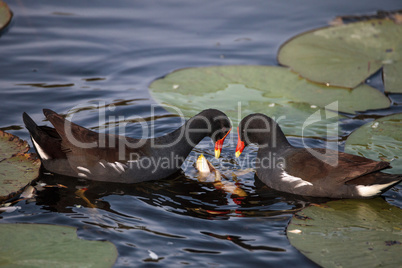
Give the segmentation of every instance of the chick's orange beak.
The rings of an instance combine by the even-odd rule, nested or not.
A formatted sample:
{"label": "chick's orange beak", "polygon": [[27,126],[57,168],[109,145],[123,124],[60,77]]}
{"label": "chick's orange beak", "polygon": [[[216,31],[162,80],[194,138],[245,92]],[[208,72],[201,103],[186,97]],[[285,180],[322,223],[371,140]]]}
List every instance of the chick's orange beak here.
{"label": "chick's orange beak", "polygon": [[229,130],[223,138],[217,141],[216,140],[215,147],[215,158],[218,159],[222,150],[223,144],[224,141],[228,134],[230,133],[231,129],[229,129]]}
{"label": "chick's orange beak", "polygon": [[236,150],[235,154],[236,158],[239,157],[243,150],[244,150],[245,146],[244,142],[241,140],[239,131],[239,127],[237,128],[238,136],[238,140],[236,148]]}

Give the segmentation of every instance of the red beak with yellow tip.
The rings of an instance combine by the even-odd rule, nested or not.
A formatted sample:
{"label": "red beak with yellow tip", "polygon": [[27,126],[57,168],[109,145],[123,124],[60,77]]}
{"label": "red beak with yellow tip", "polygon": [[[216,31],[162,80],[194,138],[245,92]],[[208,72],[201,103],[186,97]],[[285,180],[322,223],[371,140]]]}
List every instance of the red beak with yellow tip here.
{"label": "red beak with yellow tip", "polygon": [[215,147],[215,158],[218,159],[221,153],[223,145],[223,143],[228,134],[230,133],[231,129],[229,129],[229,130],[223,138],[217,141],[216,140]]}
{"label": "red beak with yellow tip", "polygon": [[239,131],[239,127],[237,128],[238,136],[238,140],[236,148],[236,150],[235,154],[236,158],[240,156],[245,147],[245,143],[241,140]]}

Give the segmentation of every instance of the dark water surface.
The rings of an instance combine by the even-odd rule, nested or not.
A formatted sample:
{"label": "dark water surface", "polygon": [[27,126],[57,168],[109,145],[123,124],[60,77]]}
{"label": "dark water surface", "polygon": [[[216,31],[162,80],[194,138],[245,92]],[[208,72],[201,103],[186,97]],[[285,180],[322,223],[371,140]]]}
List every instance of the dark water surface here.
{"label": "dark water surface", "polygon": [[[144,118],[155,133],[149,135],[159,135],[181,126],[181,120],[157,106],[148,93],[147,87],[153,80],[179,68],[214,65],[243,64],[276,65],[276,54],[280,45],[294,35],[310,29],[324,26],[337,15],[373,13],[380,9],[384,10],[401,9],[401,2],[397,0],[369,1],[311,1],[225,1],[6,1],[15,14],[12,23],[0,37],[0,98],[4,104],[0,106],[0,128],[27,140],[29,136],[22,123],[21,114],[25,111],[39,122],[43,121],[42,108],[49,108],[68,115],[74,121],[98,131],[114,131],[134,137],[143,135],[141,126],[135,123],[137,117]],[[18,202],[21,209],[14,212],[0,214],[0,223],[20,222],[61,224],[77,227],[80,238],[95,240],[109,240],[117,246],[120,255],[115,266],[162,265],[166,266],[259,267],[279,266],[300,267],[315,267],[312,263],[288,243],[285,229],[292,214],[312,200],[285,195],[266,188],[259,184],[252,173],[238,175],[238,185],[248,196],[240,197],[224,191],[210,182],[200,182],[192,165],[196,156],[201,152],[212,160],[213,148],[210,140],[204,140],[193,152],[182,173],[166,180],[129,185],[98,183],[43,173],[39,182],[51,185],[59,183],[68,188],[45,188],[39,191],[35,200]],[[392,95],[394,103],[390,109],[365,113],[345,121],[342,126],[346,135],[361,125],[378,116],[401,112],[402,96]],[[238,167],[234,158],[234,134],[222,154],[224,173],[230,176]],[[383,195],[388,202],[401,207],[402,189],[400,185]],[[98,209],[93,209],[81,198],[74,193],[83,187],[89,188],[85,195]],[[323,141],[307,140],[307,145],[324,146]],[[158,255],[159,260],[151,260],[149,250]],[[245,152],[255,157],[255,148],[249,148]],[[371,82],[376,85],[380,79],[380,72]],[[108,120],[101,121],[98,114],[104,114]],[[293,144],[302,144],[298,139],[292,139]],[[344,136],[339,146],[342,150]]]}

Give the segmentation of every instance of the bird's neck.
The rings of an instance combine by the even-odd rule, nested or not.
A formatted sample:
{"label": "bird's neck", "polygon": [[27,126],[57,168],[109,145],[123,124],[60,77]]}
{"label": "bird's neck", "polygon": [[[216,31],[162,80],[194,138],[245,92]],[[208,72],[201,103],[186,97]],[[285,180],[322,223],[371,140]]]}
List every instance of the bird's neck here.
{"label": "bird's neck", "polygon": [[196,116],[185,122],[182,126],[172,132],[160,137],[153,139],[154,149],[164,148],[164,152],[165,151],[170,154],[171,153],[181,156],[186,157],[197,144],[205,137],[211,132],[206,121]]}
{"label": "bird's neck", "polygon": [[268,133],[263,133],[263,135],[259,135],[256,142],[258,147],[261,148],[265,148],[269,150],[270,151],[276,151],[280,150],[285,149],[291,146],[286,137],[280,128],[278,126]]}

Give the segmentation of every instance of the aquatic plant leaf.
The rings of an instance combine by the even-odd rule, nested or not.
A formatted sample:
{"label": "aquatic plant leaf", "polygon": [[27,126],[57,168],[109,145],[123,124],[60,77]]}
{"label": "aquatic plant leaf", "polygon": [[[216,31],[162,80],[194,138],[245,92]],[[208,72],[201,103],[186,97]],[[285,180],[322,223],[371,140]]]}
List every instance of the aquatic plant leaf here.
{"label": "aquatic plant leaf", "polygon": [[375,160],[390,161],[393,168],[384,170],[383,172],[395,174],[402,174],[402,112],[375,120],[364,125],[353,132],[346,141],[345,146],[345,152],[361,156]]}
{"label": "aquatic plant leaf", "polygon": [[7,158],[9,158],[16,154],[21,153],[21,154],[25,153],[29,150],[29,146],[27,142],[22,140],[15,136],[9,133],[0,130],[0,160]]}
{"label": "aquatic plant leaf", "polygon": [[402,93],[402,63],[402,45],[402,25],[388,19],[374,19],[363,21],[318,29],[301,34],[291,39],[281,46],[278,53],[278,60],[280,64],[291,67],[293,70],[309,80],[329,85],[350,88],[355,88],[366,79],[383,67],[385,90],[389,92]]}
{"label": "aquatic plant leaf", "polygon": [[32,154],[25,153],[30,149],[26,142],[13,135],[0,130],[0,201],[6,198],[10,194],[18,191],[39,176],[40,161]]}
{"label": "aquatic plant leaf", "polygon": [[386,91],[388,91],[394,93],[402,93],[402,75],[401,77],[402,69],[402,60],[398,62],[394,62],[391,64],[384,65],[383,70],[384,70],[383,74],[383,78]]}
{"label": "aquatic plant leaf", "polygon": [[366,21],[376,19],[380,19],[382,20],[387,19],[392,20],[397,23],[402,23],[402,9],[398,10],[379,10],[375,13],[360,15],[352,14],[354,15],[343,15],[335,17],[332,21],[329,22],[330,25],[339,25],[353,23],[361,21]]}
{"label": "aquatic plant leaf", "polygon": [[12,16],[12,14],[6,3],[0,0],[0,30],[1,30],[7,26],[11,20]]}
{"label": "aquatic plant leaf", "polygon": [[290,243],[306,256],[323,267],[398,267],[402,261],[401,249],[402,245],[402,230],[400,224],[402,220],[402,209],[392,206],[380,198],[367,200],[346,200],[332,201],[322,205],[310,206],[296,213],[292,218],[287,229],[287,235]]}
{"label": "aquatic plant leaf", "polygon": [[[261,112],[274,118],[279,123],[286,134],[296,136],[322,136],[328,134],[328,126],[337,122],[342,117],[330,110],[352,113],[365,110],[387,108],[390,104],[389,99],[379,91],[367,85],[362,85],[353,90],[338,88],[332,88],[305,80],[287,68],[272,66],[214,66],[208,67],[182,69],[171,73],[160,79],[155,80],[150,86],[151,95],[162,104],[175,107],[178,109],[170,108],[173,112],[190,117],[207,108],[216,108],[225,112],[231,119],[234,125],[238,124],[243,117],[251,113]],[[325,111],[319,107],[330,109]],[[333,135],[338,136],[337,131]]]}
{"label": "aquatic plant leaf", "polygon": [[40,224],[0,224],[0,237],[2,237],[2,242],[0,245],[0,264],[7,267],[20,267],[24,266],[29,267],[112,267],[117,257],[117,251],[115,246],[111,243],[107,241],[89,241],[78,238],[76,232],[76,228],[64,226]]}

